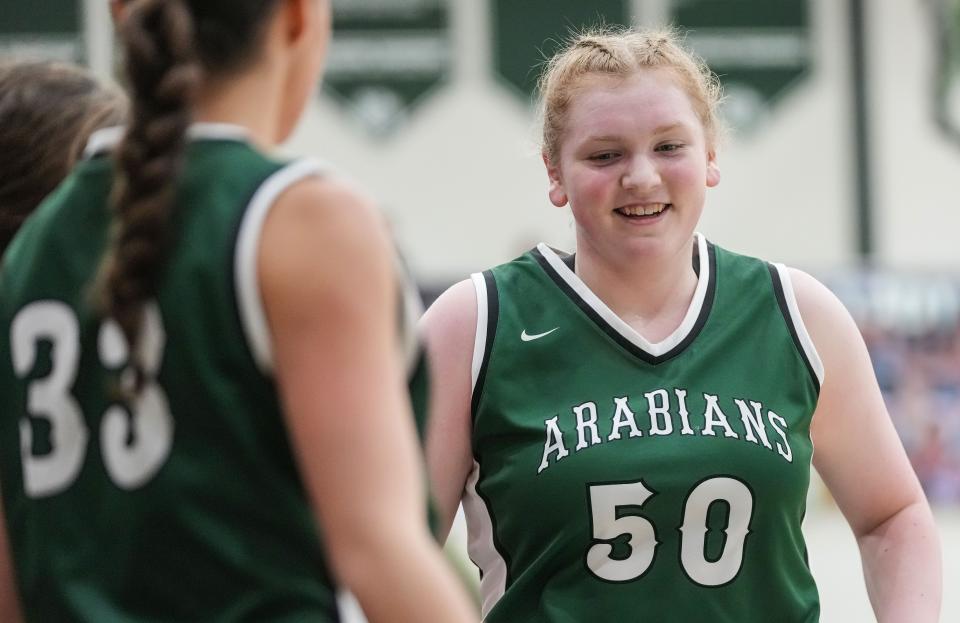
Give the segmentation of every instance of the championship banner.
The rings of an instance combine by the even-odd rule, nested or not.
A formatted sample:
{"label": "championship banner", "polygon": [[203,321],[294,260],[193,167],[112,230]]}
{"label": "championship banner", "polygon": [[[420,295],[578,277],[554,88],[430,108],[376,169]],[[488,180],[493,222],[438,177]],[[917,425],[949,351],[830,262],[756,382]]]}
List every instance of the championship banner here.
{"label": "championship banner", "polygon": [[936,0],[935,26],[939,32],[938,59],[937,58],[938,73],[935,108],[937,120],[947,134],[960,143],[960,0]]}
{"label": "championship banner", "polygon": [[417,105],[446,78],[452,68],[448,0],[339,0],[333,3],[334,35],[327,60],[324,87],[372,135],[383,136],[398,128]]}
{"label": "championship banner", "polygon": [[82,18],[82,0],[47,0],[39,1],[17,0],[0,0],[0,56],[7,58],[43,59],[76,62],[84,61],[85,54],[81,34],[83,29]]}

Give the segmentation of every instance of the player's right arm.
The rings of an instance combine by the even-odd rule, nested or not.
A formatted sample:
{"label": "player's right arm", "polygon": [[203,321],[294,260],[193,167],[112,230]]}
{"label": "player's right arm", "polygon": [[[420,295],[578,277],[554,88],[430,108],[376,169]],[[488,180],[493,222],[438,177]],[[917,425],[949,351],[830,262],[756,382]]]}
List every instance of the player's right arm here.
{"label": "player's right arm", "polygon": [[446,539],[464,491],[465,483],[472,466],[471,431],[472,364],[477,318],[477,295],[472,281],[468,279],[456,284],[443,293],[424,315],[421,321],[421,329],[425,339],[430,362],[431,376],[431,399],[426,442],[427,463],[434,500],[438,511],[438,537]]}
{"label": "player's right arm", "polygon": [[397,285],[394,277],[392,248],[381,216],[353,190],[334,180],[313,178],[299,183],[280,196],[267,218],[260,242],[258,266],[262,297],[271,332],[276,379],[294,452],[315,511],[335,577],[355,594],[371,622],[455,622],[476,621],[475,609],[446,565],[427,528],[422,469],[400,353],[396,324]]}

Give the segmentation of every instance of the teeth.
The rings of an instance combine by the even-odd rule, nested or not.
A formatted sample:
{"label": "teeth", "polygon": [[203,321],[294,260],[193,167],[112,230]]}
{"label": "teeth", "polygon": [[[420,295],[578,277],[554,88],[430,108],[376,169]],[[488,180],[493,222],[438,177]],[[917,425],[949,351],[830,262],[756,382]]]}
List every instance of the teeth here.
{"label": "teeth", "polygon": [[622,207],[620,211],[626,215],[634,216],[647,215],[652,215],[660,213],[665,209],[667,204],[659,203],[655,204],[650,204],[646,206],[639,206],[635,205]]}

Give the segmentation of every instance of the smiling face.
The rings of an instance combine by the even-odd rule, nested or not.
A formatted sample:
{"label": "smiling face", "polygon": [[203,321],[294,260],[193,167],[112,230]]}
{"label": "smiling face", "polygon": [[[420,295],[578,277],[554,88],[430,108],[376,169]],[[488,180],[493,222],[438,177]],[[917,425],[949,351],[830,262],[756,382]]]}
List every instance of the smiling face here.
{"label": "smiling face", "polygon": [[580,78],[565,117],[556,163],[545,157],[550,181],[549,199],[558,207],[569,203],[577,224],[577,253],[590,253],[612,263],[681,252],[692,244],[692,235],[703,209],[706,189],[720,182],[713,149],[690,99],[669,68],[647,68],[621,78],[596,74]]}

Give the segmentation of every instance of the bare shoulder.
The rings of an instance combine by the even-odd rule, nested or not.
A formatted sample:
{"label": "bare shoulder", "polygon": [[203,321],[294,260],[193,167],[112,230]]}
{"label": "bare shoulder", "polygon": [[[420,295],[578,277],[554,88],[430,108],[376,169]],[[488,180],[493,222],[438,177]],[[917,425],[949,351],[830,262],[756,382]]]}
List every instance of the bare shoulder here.
{"label": "bare shoulder", "polygon": [[265,299],[269,302],[286,301],[285,307],[292,312],[297,308],[305,316],[324,302],[359,309],[366,305],[387,306],[394,291],[392,246],[385,222],[370,199],[349,184],[335,178],[309,177],[295,183],[278,197],[265,221],[259,247],[258,269]]}
{"label": "bare shoulder", "polygon": [[447,347],[462,348],[467,344],[472,349],[478,314],[477,307],[477,293],[472,280],[468,278],[461,281],[448,288],[428,309],[421,320],[421,328],[431,349]]}
{"label": "bare shoulder", "polygon": [[836,344],[860,339],[859,331],[853,319],[843,304],[830,289],[818,280],[807,273],[798,269],[788,269],[799,311],[805,325],[818,351],[828,356]]}
{"label": "bare shoulder", "polygon": [[293,185],[279,196],[271,212],[271,219],[279,221],[289,235],[294,238],[298,233],[314,238],[317,254],[327,254],[352,249],[361,251],[388,245],[388,236],[385,221],[372,200],[359,189],[344,180],[333,177],[311,176]]}
{"label": "bare shoulder", "polygon": [[804,271],[792,267],[788,269],[799,309],[804,318],[805,322],[810,322],[830,318],[839,314],[846,314],[845,308],[836,296],[823,283]]}

